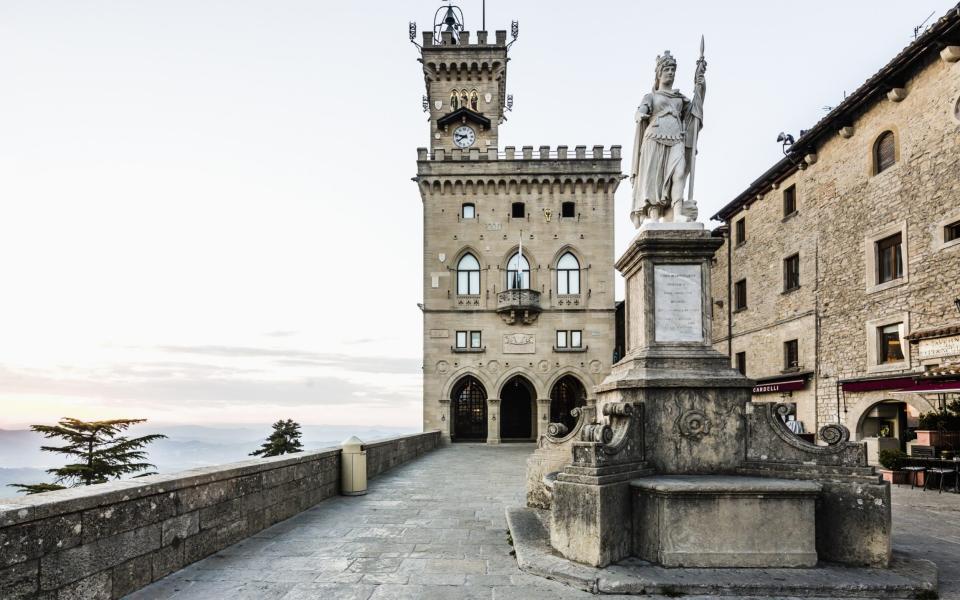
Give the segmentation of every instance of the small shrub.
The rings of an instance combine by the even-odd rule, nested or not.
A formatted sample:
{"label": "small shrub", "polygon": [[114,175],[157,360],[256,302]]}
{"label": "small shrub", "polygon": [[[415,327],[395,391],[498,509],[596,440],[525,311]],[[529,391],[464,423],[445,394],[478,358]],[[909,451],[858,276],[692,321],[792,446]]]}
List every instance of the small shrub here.
{"label": "small shrub", "polygon": [[886,449],[879,452],[879,462],[884,468],[893,471],[895,471],[900,469],[906,456],[900,449]]}

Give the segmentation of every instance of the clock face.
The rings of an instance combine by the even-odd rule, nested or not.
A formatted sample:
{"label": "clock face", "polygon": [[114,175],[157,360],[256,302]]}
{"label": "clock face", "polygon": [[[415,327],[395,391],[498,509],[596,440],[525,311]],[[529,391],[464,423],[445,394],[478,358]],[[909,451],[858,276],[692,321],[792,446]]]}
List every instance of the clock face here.
{"label": "clock face", "polygon": [[455,145],[461,148],[467,148],[473,145],[476,140],[476,135],[474,131],[471,127],[465,125],[456,128],[453,132],[453,140]]}

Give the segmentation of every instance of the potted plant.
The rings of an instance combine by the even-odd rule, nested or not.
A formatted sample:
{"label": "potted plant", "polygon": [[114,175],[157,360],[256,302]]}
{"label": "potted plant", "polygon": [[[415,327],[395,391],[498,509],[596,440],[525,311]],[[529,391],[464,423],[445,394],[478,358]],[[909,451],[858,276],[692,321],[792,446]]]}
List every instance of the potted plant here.
{"label": "potted plant", "polygon": [[906,456],[900,449],[886,449],[879,452],[879,461],[883,468],[880,470],[883,480],[898,484],[904,483],[906,479],[906,473],[900,470]]}
{"label": "potted plant", "polygon": [[941,447],[946,445],[953,446],[960,443],[960,401],[953,400],[944,409],[921,414],[916,431],[918,445]]}

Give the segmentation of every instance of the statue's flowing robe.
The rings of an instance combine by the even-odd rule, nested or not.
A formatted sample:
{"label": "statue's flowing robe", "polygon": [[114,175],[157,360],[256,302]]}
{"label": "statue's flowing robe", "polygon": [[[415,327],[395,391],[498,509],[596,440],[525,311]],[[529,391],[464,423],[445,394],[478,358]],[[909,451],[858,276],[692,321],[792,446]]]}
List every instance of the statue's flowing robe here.
{"label": "statue's flowing robe", "polygon": [[676,90],[659,90],[645,95],[637,111],[633,159],[631,174],[634,183],[633,212],[644,214],[651,204],[667,209],[675,202],[682,200],[683,186],[674,187],[674,177],[686,178],[690,157],[694,151],[694,133],[702,124],[702,113],[703,91],[698,85],[693,103]]}

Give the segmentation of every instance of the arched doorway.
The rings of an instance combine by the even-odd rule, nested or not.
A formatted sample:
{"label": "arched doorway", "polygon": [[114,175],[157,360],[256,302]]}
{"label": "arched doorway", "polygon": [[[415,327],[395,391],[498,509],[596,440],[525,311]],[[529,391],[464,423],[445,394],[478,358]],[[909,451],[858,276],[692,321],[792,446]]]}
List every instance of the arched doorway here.
{"label": "arched doorway", "polygon": [[451,396],[452,412],[452,441],[487,441],[487,396],[485,388],[477,379],[471,376],[466,376],[455,385]]}
{"label": "arched doorway", "polygon": [[535,388],[525,377],[519,375],[508,380],[501,390],[500,399],[500,432],[502,441],[519,440],[528,441],[533,439],[533,433]]}
{"label": "arched doorway", "polygon": [[556,382],[550,393],[550,422],[562,423],[571,431],[577,421],[570,413],[574,408],[586,405],[586,389],[577,377],[570,375],[566,375]]}
{"label": "arched doorway", "polygon": [[885,400],[875,404],[863,413],[858,423],[856,431],[856,440],[862,440],[869,438],[878,438],[885,441],[879,445],[881,450],[890,447],[898,447],[902,450],[906,450],[907,416],[907,405],[903,402],[895,400]]}

